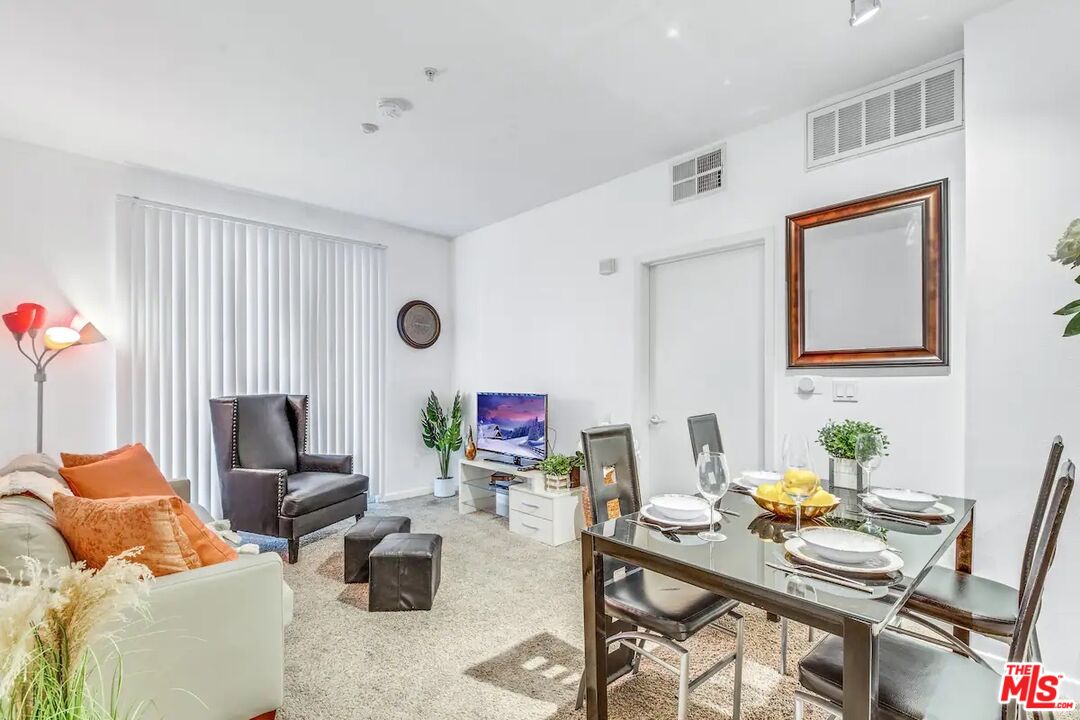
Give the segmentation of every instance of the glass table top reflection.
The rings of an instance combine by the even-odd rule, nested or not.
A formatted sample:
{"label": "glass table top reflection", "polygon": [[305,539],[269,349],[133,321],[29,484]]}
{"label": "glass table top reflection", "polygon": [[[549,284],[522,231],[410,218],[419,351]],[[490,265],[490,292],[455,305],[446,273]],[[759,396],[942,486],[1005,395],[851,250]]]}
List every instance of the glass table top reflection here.
{"label": "glass table top reflection", "polygon": [[[703,541],[693,532],[678,532],[678,542],[657,530],[635,524],[638,514],[625,516],[596,525],[584,531],[595,539],[598,552],[620,556],[620,545],[632,553],[644,553],[672,571],[662,573],[678,578],[683,570],[703,570],[725,580],[734,598],[785,596],[802,604],[815,605],[830,613],[880,626],[892,619],[899,607],[971,520],[975,502],[964,498],[942,497],[940,501],[954,508],[953,515],[924,527],[875,518],[874,523],[885,531],[884,537],[890,549],[903,559],[902,576],[893,580],[867,580],[868,592],[814,579],[800,578],[769,566],[797,564],[784,551],[784,531],[794,530],[794,519],[788,520],[764,511],[745,493],[728,492],[720,504],[721,508],[738,512],[738,516],[716,513],[726,540],[718,542]],[[863,519],[856,492],[837,488],[833,493],[841,498],[841,504],[827,518]],[[803,520],[804,529],[823,522],[817,520]]]}

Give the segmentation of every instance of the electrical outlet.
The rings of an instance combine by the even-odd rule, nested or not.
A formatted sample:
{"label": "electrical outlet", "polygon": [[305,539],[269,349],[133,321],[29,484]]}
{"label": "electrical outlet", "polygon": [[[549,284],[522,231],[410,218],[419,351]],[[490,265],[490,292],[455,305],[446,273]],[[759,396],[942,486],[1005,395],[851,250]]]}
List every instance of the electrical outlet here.
{"label": "electrical outlet", "polygon": [[833,402],[858,402],[858,384],[850,380],[834,380],[832,384],[833,398]]}

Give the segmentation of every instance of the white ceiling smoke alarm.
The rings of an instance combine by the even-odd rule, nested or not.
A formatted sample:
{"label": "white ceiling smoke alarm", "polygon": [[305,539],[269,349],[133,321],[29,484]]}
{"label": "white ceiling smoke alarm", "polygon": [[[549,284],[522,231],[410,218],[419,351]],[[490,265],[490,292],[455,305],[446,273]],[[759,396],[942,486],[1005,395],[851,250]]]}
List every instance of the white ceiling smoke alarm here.
{"label": "white ceiling smoke alarm", "polygon": [[380,115],[385,118],[390,119],[396,119],[400,118],[407,108],[403,100],[396,98],[380,98],[377,103],[377,108]]}

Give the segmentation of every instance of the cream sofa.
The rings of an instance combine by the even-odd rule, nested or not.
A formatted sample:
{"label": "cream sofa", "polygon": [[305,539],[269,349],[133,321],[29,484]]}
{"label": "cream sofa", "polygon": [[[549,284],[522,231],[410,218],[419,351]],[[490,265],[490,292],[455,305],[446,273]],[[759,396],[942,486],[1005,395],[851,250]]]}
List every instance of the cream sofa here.
{"label": "cream sofa", "polygon": [[[292,592],[283,579],[283,560],[276,554],[241,555],[237,560],[155,579],[150,593],[148,619],[136,619],[117,628],[115,643],[103,643],[95,650],[102,670],[93,682],[104,698],[117,669],[118,657],[122,657],[123,680],[119,706],[123,709],[147,702],[144,719],[248,720],[280,708],[283,696],[284,630],[292,615]],[[71,557],[47,505],[31,497],[0,497],[0,565],[16,569],[15,558],[25,553],[54,564],[70,562]],[[45,472],[54,462],[43,456],[23,456],[43,465],[34,471]],[[172,485],[183,498],[189,499],[190,483],[176,480]],[[210,515],[196,506],[204,520]]]}

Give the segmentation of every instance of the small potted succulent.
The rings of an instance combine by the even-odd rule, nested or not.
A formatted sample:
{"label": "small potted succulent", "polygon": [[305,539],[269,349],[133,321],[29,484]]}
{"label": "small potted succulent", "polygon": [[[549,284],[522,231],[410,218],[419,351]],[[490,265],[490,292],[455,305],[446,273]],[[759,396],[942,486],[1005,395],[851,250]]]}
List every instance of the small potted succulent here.
{"label": "small potted succulent", "polygon": [[830,478],[833,487],[858,488],[860,474],[855,458],[855,448],[857,437],[866,434],[876,434],[881,438],[883,447],[887,448],[889,444],[888,438],[879,427],[868,422],[848,419],[838,422],[831,419],[819,430],[817,441],[826,451],[829,456]]}
{"label": "small potted succulent", "polygon": [[580,461],[577,455],[571,456],[556,453],[552,453],[535,465],[545,475],[545,489],[549,491],[565,490],[571,487],[571,475],[574,470],[580,467]]}

